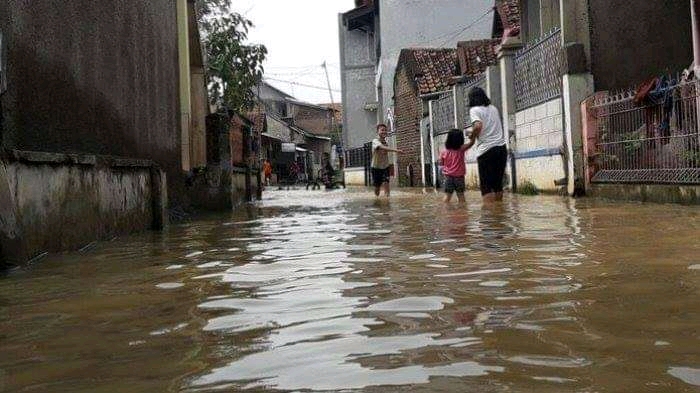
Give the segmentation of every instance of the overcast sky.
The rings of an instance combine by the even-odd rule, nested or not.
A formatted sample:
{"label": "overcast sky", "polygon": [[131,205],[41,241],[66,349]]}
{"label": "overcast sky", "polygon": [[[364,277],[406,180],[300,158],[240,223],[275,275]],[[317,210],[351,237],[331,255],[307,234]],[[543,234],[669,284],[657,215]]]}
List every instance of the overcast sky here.
{"label": "overcast sky", "polygon": [[254,27],[249,33],[249,43],[262,43],[268,48],[268,57],[264,64],[266,80],[272,85],[290,94],[300,100],[317,104],[330,102],[331,98],[327,88],[328,84],[321,64],[326,61],[334,102],[338,103],[341,99],[340,90],[338,20],[338,13],[343,13],[354,8],[354,0],[233,0],[234,11],[243,14],[254,23]]}

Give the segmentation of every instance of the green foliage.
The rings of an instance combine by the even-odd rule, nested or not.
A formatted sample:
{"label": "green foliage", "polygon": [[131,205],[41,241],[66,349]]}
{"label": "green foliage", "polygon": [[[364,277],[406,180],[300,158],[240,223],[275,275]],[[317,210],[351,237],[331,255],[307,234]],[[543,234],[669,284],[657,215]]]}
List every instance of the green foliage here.
{"label": "green foliage", "polygon": [[212,103],[220,104],[237,111],[241,112],[251,107],[254,101],[253,87],[261,80],[264,70],[262,64],[267,56],[267,48],[263,45],[245,45],[249,30],[254,24],[239,13],[230,12],[231,0],[200,0],[198,4],[200,16],[200,25],[203,31],[202,37],[207,59],[209,96]]}
{"label": "green foliage", "polygon": [[523,195],[538,195],[539,191],[535,185],[531,182],[531,181],[527,180],[520,184],[517,188],[517,193]]}

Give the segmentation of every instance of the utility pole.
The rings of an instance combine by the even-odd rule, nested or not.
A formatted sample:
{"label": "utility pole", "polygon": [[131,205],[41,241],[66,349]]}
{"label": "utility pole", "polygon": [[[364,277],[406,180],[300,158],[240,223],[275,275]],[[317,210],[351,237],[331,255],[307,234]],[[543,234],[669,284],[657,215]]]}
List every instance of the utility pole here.
{"label": "utility pole", "polygon": [[324,69],[327,81],[328,90],[330,98],[331,106],[331,120],[330,125],[331,131],[331,135],[335,135],[335,141],[339,141],[340,137],[337,132],[335,122],[335,113],[336,109],[335,108],[333,96],[329,77],[327,67],[326,61],[324,61],[321,66]]}

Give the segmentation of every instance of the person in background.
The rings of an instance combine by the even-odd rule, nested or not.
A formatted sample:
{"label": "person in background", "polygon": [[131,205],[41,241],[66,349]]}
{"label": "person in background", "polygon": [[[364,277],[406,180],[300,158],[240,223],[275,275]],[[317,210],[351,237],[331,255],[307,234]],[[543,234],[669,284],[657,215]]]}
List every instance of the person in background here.
{"label": "person in background", "polygon": [[390,179],[390,169],[389,152],[402,154],[401,150],[392,148],[387,145],[386,137],[388,133],[386,124],[378,124],[376,127],[378,137],[372,140],[372,148],[371,171],[375,196],[379,197],[382,187],[384,190],[384,195],[389,198],[390,192],[390,187],[389,183]]}
{"label": "person in background", "polygon": [[481,192],[483,201],[487,203],[501,201],[503,197],[503,181],[507,160],[506,139],[498,109],[493,105],[483,89],[475,87],[470,90],[468,95],[469,101],[471,124],[470,140],[467,144],[467,149],[476,144],[476,151]]}
{"label": "person in background", "polygon": [[269,186],[271,181],[272,171],[272,166],[269,160],[265,158],[263,165],[263,172],[265,181],[265,185]]}
{"label": "person in background", "polygon": [[459,203],[465,202],[464,191],[465,193],[465,178],[466,172],[465,157],[465,153],[469,147],[465,142],[464,135],[462,131],[458,129],[451,129],[448,133],[445,143],[445,150],[441,151],[439,159],[442,167],[442,172],[445,177],[444,186],[444,202],[449,203],[454,192],[456,192]]}

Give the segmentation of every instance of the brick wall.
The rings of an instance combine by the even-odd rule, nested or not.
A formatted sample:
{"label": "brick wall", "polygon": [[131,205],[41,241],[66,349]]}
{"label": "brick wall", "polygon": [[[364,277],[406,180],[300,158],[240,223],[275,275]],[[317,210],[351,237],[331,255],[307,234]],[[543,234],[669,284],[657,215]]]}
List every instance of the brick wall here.
{"label": "brick wall", "polygon": [[[397,70],[394,89],[395,93],[395,106],[394,111],[397,148],[403,150],[404,154],[398,155],[396,175],[400,185],[407,186],[411,184],[411,180],[413,185],[419,185],[421,181],[421,177],[420,126],[420,121],[422,117],[422,105],[415,85],[406,68],[403,67]],[[413,168],[413,178],[409,179],[407,169],[410,164]]]}
{"label": "brick wall", "polygon": [[326,136],[330,134],[331,122],[330,110],[300,106],[295,106],[293,110],[294,124],[299,127],[314,134]]}

